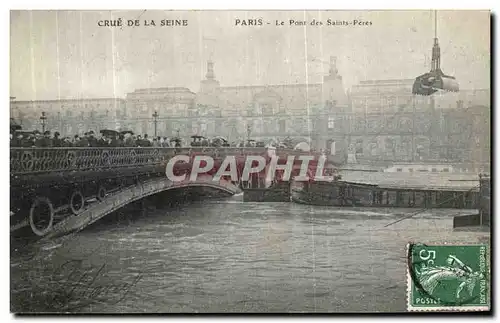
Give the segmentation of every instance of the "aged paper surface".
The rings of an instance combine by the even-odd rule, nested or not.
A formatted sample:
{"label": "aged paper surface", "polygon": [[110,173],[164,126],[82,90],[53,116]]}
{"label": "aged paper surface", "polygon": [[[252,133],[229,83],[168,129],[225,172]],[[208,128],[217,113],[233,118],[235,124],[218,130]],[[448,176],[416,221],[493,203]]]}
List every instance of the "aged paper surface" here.
{"label": "aged paper surface", "polygon": [[11,311],[17,313],[77,312],[82,313],[303,313],[439,311],[482,311],[490,309],[490,11],[207,11],[116,10],[112,11],[10,11],[10,153]]}

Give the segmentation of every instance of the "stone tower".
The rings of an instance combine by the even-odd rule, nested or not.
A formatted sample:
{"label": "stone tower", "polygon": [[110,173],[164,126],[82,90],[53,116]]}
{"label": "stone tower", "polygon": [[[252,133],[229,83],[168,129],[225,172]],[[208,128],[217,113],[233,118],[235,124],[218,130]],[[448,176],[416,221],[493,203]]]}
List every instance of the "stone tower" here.
{"label": "stone tower", "polygon": [[348,99],[343,86],[342,80],[342,76],[338,73],[337,64],[337,58],[333,56],[330,57],[329,71],[328,75],[324,76],[323,81],[323,102],[330,101],[335,107],[336,105],[336,110],[339,110],[343,112],[347,112],[348,104]]}
{"label": "stone tower", "polygon": [[348,142],[349,122],[346,118],[346,114],[349,109],[349,104],[347,96],[342,83],[342,77],[339,73],[337,66],[337,58],[331,55],[328,74],[323,77],[322,92],[322,113],[318,125],[316,140],[316,147],[328,150],[329,160],[333,160],[336,162],[342,162],[346,151]]}
{"label": "stone tower", "polygon": [[212,93],[216,91],[220,86],[220,82],[215,79],[214,64],[212,60],[208,60],[207,63],[207,70],[205,78],[205,80],[202,80],[200,86],[200,92],[205,93]]}

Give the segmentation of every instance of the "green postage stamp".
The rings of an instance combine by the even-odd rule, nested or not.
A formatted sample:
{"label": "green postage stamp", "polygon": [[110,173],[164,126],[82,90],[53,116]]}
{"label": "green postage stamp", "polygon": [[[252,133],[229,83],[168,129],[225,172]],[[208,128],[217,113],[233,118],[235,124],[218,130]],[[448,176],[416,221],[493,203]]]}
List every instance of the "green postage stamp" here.
{"label": "green postage stamp", "polygon": [[409,243],[407,247],[408,266],[407,271],[407,311],[488,311],[490,307],[490,264],[489,245],[484,244],[468,245],[436,245],[414,244]]}

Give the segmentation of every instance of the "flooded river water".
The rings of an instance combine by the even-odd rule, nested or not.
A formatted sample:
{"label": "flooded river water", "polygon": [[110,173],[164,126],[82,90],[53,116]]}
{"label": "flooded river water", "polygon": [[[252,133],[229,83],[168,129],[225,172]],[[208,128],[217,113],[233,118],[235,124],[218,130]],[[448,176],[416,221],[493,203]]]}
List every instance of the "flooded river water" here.
{"label": "flooded river water", "polygon": [[16,311],[50,311],[159,313],[178,312],[343,312],[406,311],[406,267],[405,250],[407,241],[426,242],[476,242],[489,237],[488,233],[470,232],[454,232],[452,228],[453,216],[475,211],[445,210],[430,210],[388,227],[383,226],[416,211],[407,209],[366,209],[319,207],[287,203],[242,203],[241,196],[218,201],[193,202],[179,207],[149,208],[139,214],[133,214],[120,221],[114,220],[101,221],[77,234],[48,242],[23,246],[13,242],[11,249],[11,310]]}

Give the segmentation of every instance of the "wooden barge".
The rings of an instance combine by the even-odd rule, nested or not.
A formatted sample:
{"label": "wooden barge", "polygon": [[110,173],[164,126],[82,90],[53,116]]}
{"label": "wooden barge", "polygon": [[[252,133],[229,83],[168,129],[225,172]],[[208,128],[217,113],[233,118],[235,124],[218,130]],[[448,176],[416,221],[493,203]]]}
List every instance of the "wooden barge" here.
{"label": "wooden barge", "polygon": [[297,203],[314,205],[348,207],[391,207],[414,208],[442,208],[475,209],[479,209],[479,187],[450,187],[446,188],[428,187],[416,187],[396,185],[359,183],[340,180],[330,182],[296,182],[292,184],[291,190],[291,200]]}

